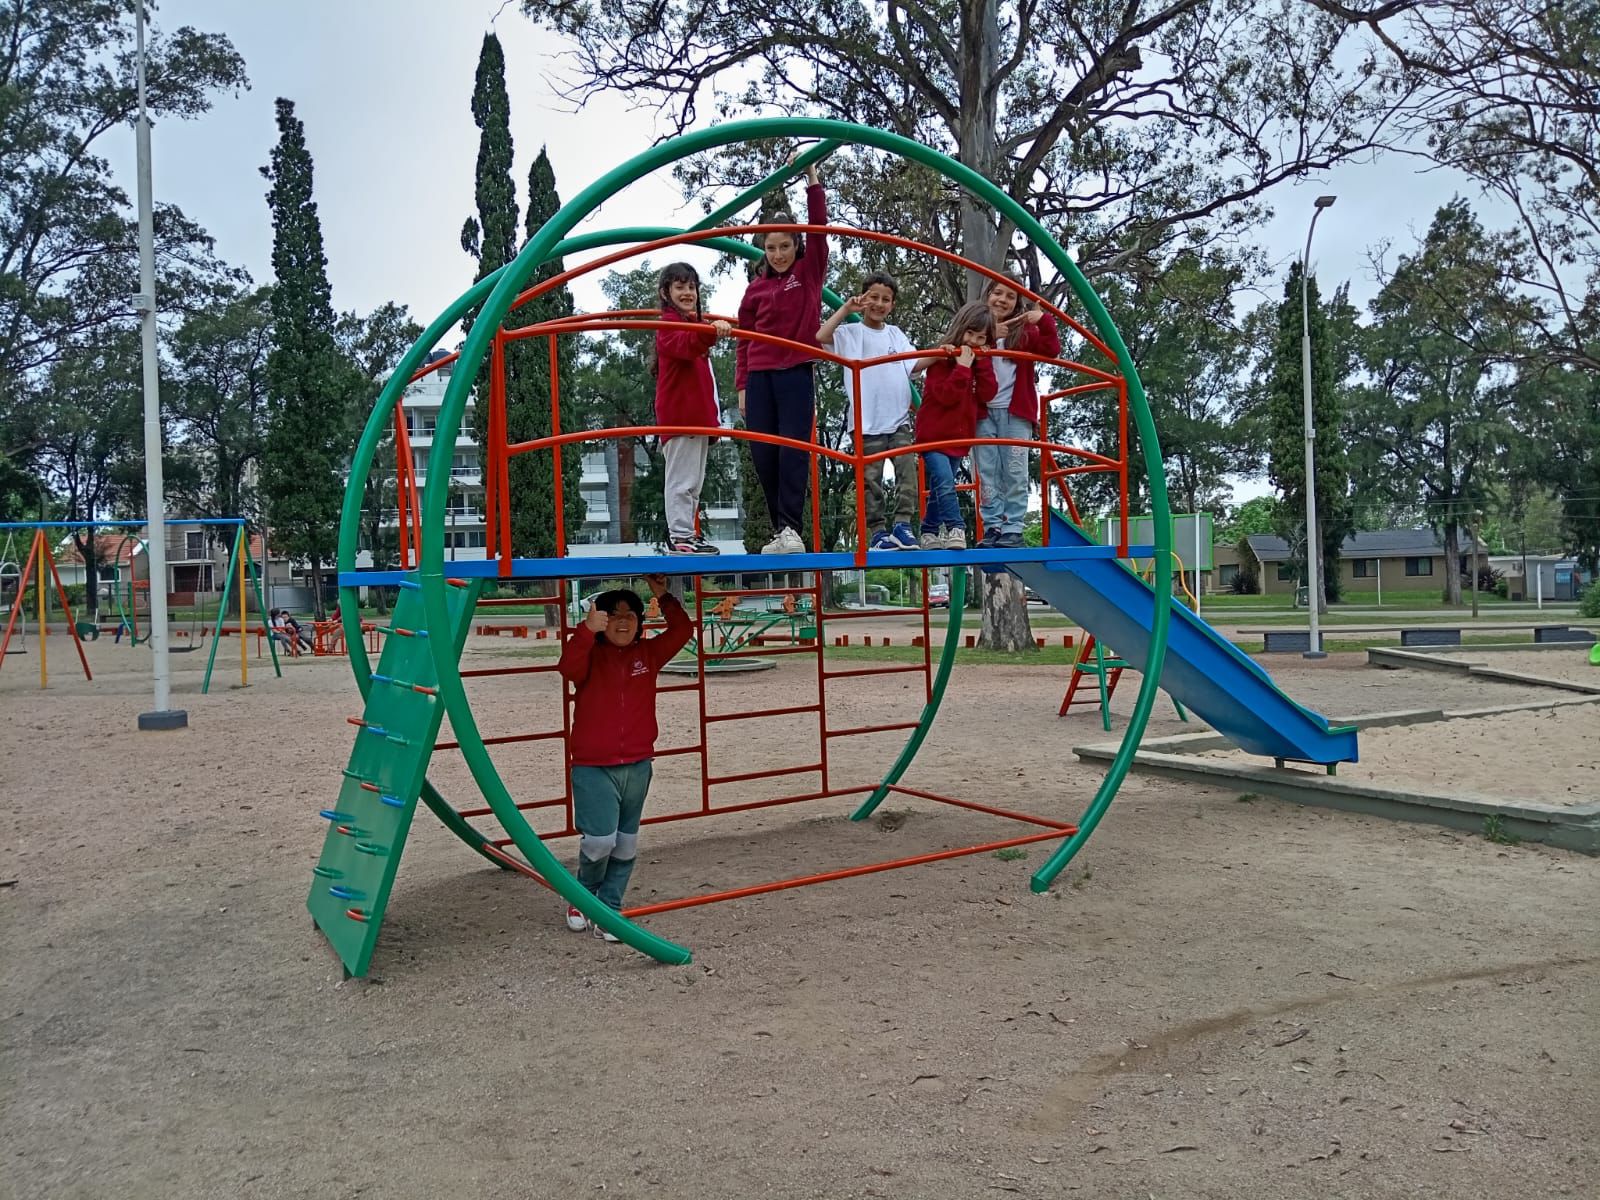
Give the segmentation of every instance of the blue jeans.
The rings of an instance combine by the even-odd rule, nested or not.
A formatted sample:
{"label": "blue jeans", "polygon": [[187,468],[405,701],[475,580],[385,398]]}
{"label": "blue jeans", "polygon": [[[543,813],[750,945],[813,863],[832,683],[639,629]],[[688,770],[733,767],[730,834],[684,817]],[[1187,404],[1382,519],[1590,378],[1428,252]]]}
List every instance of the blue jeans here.
{"label": "blue jeans", "polygon": [[[979,481],[980,512],[986,532],[1021,534],[1024,528],[1029,491],[1028,452],[1024,447],[981,445],[974,446],[974,461]],[[977,437],[1033,440],[1033,426],[1002,408],[990,408],[977,425]]]}
{"label": "blue jeans", "polygon": [[924,451],[922,455],[927,491],[927,499],[921,529],[925,533],[936,532],[942,527],[965,529],[955,490],[955,471],[962,459],[939,451]]}
{"label": "blue jeans", "polygon": [[635,863],[639,827],[652,773],[652,761],[648,759],[633,763],[607,767],[574,765],[571,770],[574,822],[580,833],[578,869],[578,881],[610,908],[620,911],[624,894]]}

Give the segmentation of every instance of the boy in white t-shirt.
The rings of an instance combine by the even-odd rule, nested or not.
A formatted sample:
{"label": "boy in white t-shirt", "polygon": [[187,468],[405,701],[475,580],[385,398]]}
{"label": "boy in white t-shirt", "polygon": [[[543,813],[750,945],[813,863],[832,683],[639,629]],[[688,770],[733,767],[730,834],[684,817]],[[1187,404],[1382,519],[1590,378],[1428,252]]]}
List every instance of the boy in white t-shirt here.
{"label": "boy in white t-shirt", "polygon": [[[860,294],[847,299],[817,331],[818,343],[846,359],[866,360],[898,353],[910,353],[915,349],[901,329],[886,322],[897,299],[898,283],[890,276],[880,272],[865,277]],[[861,369],[862,446],[867,455],[913,445],[911,369],[915,360],[909,359]],[[867,465],[864,471],[865,505],[870,550],[917,549],[919,542],[911,524],[918,509],[918,474],[916,453],[892,457],[896,490],[892,524],[886,517],[882,458]],[[844,368],[847,409],[846,430],[854,429],[855,394],[853,384],[854,370]],[[854,312],[862,316],[860,323],[845,323]]]}

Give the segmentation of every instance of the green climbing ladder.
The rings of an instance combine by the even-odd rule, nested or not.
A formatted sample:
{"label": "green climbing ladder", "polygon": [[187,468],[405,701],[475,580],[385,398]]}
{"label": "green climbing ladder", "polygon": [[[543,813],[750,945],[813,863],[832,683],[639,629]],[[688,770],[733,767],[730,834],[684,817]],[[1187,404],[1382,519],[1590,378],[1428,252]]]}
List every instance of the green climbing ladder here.
{"label": "green climbing ladder", "polygon": [[[336,804],[319,815],[330,824],[306,903],[310,913],[343,962],[347,977],[366,975],[443,715],[418,584],[408,580],[401,588],[362,715]],[[460,657],[481,586],[476,580],[449,587],[447,600],[455,657]]]}

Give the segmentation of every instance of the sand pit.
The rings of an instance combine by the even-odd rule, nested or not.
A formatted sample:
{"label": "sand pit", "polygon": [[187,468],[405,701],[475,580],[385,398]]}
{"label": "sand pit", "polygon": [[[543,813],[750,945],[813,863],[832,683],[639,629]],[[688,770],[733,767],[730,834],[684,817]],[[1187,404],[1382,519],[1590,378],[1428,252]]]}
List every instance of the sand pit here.
{"label": "sand pit", "polygon": [[1600,667],[1589,663],[1590,647],[1573,645],[1547,650],[1473,652],[1469,649],[1439,656],[1453,661],[1469,663],[1475,666],[1537,678],[1554,679],[1600,687]]}
{"label": "sand pit", "polygon": [[[1439,795],[1512,800],[1539,804],[1574,805],[1600,802],[1600,704],[1578,703],[1556,707],[1364,730],[1360,738],[1360,762],[1339,764],[1339,780],[1391,785]],[[1242,763],[1262,761],[1236,750],[1207,751],[1203,757]]]}
{"label": "sand pit", "polygon": [[[563,929],[558,908],[525,880],[487,867],[424,814],[416,820],[370,981],[346,983],[303,909],[327,803],[349,750],[356,697],[344,662],[291,660],[279,681],[254,661],[248,690],[219,675],[211,697],[197,695],[202,654],[173,660],[190,730],[139,735],[133,721],[150,702],[147,656],[92,644],[93,684],[70,677],[70,646],[54,641],[51,690],[39,694],[28,658],[6,661],[0,684],[0,1180],[17,1197],[438,1197],[485,1191],[510,1197],[1147,1197],[1537,1197],[1592,1194],[1600,1169],[1590,1118],[1600,1105],[1594,1050],[1598,864],[1581,856],[1181,786],[1134,778],[1054,893],[1031,895],[1025,879],[1042,858],[978,857],[652,918],[652,925],[695,948],[695,964],[668,969]],[[893,821],[852,826],[846,800],[651,827],[636,881],[643,900],[1001,836],[996,818],[895,800]],[[1098,718],[1056,718],[1065,672],[1027,667],[962,668],[909,784],[1070,817],[1082,812],[1101,777],[1067,749]],[[1280,673],[1288,693],[1330,714],[1422,706],[1440,676],[1366,670],[1352,655]],[[889,675],[857,681],[835,711],[841,724],[885,720],[920,703],[920,679]],[[485,733],[531,728],[549,716],[539,685],[503,681],[479,693]],[[727,766],[814,752],[814,727],[781,722],[726,737]],[[760,677],[718,681],[718,704],[807,695],[816,675],[788,662]],[[877,735],[845,741],[831,761],[841,778],[880,771],[899,743]],[[521,795],[551,785],[545,751],[521,745],[496,758]],[[1511,703],[1539,692],[1472,677],[1451,684],[1452,704]],[[681,763],[667,759],[653,806],[684,806],[698,794]],[[490,639],[471,665],[533,661]],[[464,798],[460,764],[440,762],[441,787]],[[665,742],[690,727],[664,707]],[[1159,711],[1154,734],[1190,730]]]}

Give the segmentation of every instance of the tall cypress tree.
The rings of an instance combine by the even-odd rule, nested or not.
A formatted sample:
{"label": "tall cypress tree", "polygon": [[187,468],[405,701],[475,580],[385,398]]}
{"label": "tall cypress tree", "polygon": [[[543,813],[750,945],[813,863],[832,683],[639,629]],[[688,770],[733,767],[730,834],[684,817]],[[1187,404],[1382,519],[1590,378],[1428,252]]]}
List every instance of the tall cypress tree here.
{"label": "tall cypress tree", "polygon": [[[1302,353],[1301,263],[1291,266],[1279,310],[1266,409],[1269,437],[1269,477],[1282,502],[1278,507],[1278,532],[1294,545],[1307,546],[1316,539],[1305,537],[1306,490]],[[1338,600],[1340,588],[1340,548],[1353,527],[1353,509],[1349,492],[1349,454],[1343,435],[1342,379],[1335,372],[1336,350],[1314,277],[1308,291],[1318,521],[1322,559],[1321,581],[1325,598]],[[1304,553],[1296,553],[1295,562],[1304,567]]]}
{"label": "tall cypress tree", "polygon": [[313,165],[292,100],[276,100],[279,140],[261,174],[272,184],[267,197],[274,228],[272,260],[275,279],[270,302],[274,325],[273,346],[266,365],[270,412],[262,462],[262,484],[273,546],[310,566],[317,614],[323,615],[322,569],[336,554],[351,401],[357,381],[334,336],[334,318],[319,216],[313,197]]}
{"label": "tall cypress tree", "polygon": [[[476,218],[468,218],[462,230],[462,248],[478,260],[477,281],[514,259],[517,249],[518,206],[512,174],[513,150],[503,48],[496,35],[489,33],[482,44],[472,100],[472,115],[481,132],[476,169]],[[508,473],[512,551],[519,556],[548,557],[555,553],[553,453],[544,451],[512,459]],[[509,343],[506,348],[507,437],[512,443],[549,435],[551,428],[549,345],[542,339]],[[561,207],[548,158],[542,149],[530,172],[529,236]],[[564,516],[568,543],[575,541],[585,513],[579,489],[581,449],[574,447],[563,451]],[[518,328],[574,311],[570,292],[562,286],[507,315],[505,328]],[[480,446],[480,463],[487,460],[488,373],[480,379],[472,426]],[[573,352],[569,339],[562,339],[558,353],[562,382],[570,380]],[[541,267],[529,281],[529,287],[560,272],[560,261]],[[563,430],[575,427],[571,403],[561,404]]]}
{"label": "tall cypress tree", "polygon": [[[515,342],[508,353],[507,424],[512,442],[547,436],[552,432],[552,379],[548,338]],[[555,554],[554,455],[546,450],[513,460],[510,478],[513,495],[513,543],[521,553],[542,557]],[[543,146],[530,169],[526,235],[531,239],[562,207],[553,169]],[[584,444],[572,444],[562,448],[563,519],[567,544],[576,543],[586,511],[579,487]],[[564,433],[582,427],[574,384],[575,348],[571,335],[557,339],[557,380],[561,428]],[[542,294],[512,314],[507,327],[518,327],[572,315],[575,309],[571,292],[564,284]],[[539,267],[528,281],[529,288],[554,277],[565,269],[559,257]],[[631,442],[618,451],[632,453]]]}

